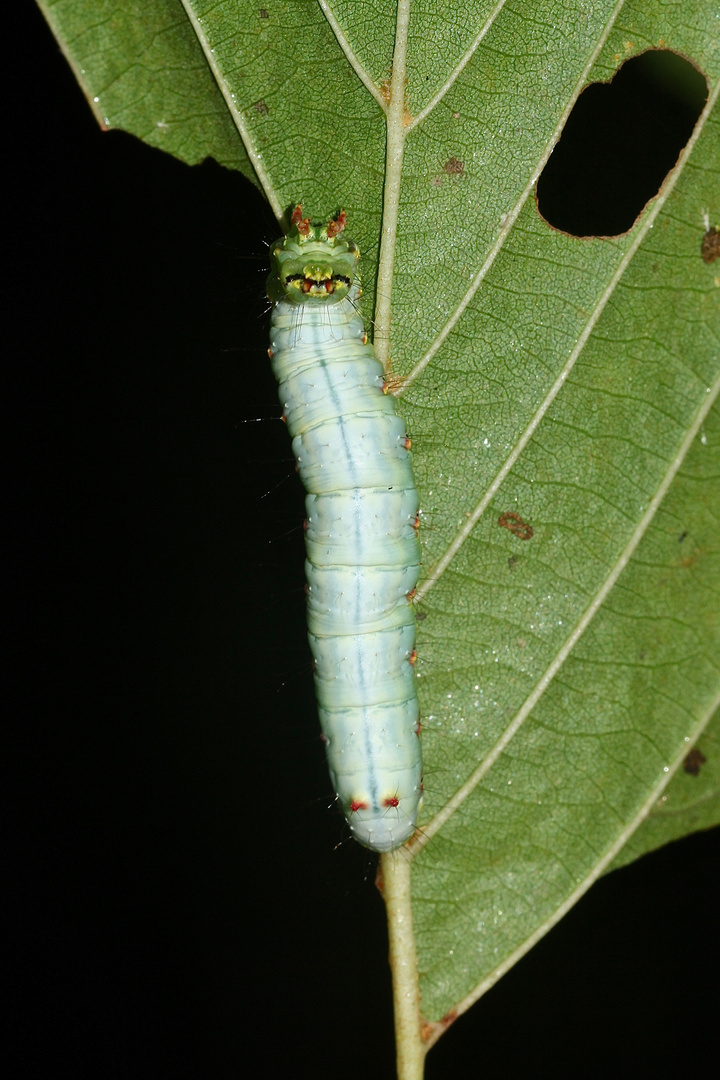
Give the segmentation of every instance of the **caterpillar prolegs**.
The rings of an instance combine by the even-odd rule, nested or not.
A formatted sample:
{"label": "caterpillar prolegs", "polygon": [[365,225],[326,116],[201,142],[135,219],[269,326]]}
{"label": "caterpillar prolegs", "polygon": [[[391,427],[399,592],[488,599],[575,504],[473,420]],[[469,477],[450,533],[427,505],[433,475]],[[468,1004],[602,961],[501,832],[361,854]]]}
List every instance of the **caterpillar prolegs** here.
{"label": "caterpillar prolegs", "polygon": [[345,212],[324,226],[312,225],[298,206],[292,215],[290,232],[272,246],[268,296],[273,303],[270,356],[301,479],[306,489],[307,618],[317,700],[331,778],[352,833],[362,845],[377,851],[392,851],[412,835],[423,797],[419,713],[414,669],[416,625],[411,599],[419,577],[418,504],[408,439],[356,306],[360,294],[357,246],[344,236]]}

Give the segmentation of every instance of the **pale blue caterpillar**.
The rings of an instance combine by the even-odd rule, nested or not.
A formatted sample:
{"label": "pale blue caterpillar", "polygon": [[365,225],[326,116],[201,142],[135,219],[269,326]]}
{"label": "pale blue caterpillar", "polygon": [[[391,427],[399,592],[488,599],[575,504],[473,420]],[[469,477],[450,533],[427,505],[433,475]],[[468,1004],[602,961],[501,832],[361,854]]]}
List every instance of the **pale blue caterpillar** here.
{"label": "pale blue caterpillar", "polygon": [[412,599],[419,575],[418,504],[408,439],[359,313],[358,247],[343,236],[345,213],[321,227],[311,225],[297,206],[289,233],[272,246],[268,295],[273,303],[270,356],[301,479],[306,489],[307,617],[318,707],[332,782],[354,838],[367,847],[384,853],[402,845],[414,832],[423,793],[419,713],[414,667],[416,628]]}

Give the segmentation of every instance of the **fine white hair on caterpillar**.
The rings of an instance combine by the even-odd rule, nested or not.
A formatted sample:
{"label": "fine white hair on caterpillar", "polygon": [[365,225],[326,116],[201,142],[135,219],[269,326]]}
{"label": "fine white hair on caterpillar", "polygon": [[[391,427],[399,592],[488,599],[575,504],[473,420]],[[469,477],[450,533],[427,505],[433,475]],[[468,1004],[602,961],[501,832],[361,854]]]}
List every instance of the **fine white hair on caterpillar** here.
{"label": "fine white hair on caterpillar", "polygon": [[380,852],[395,850],[413,834],[423,797],[419,710],[414,669],[416,624],[412,600],[419,577],[418,498],[413,475],[409,440],[359,312],[358,247],[344,235],[345,212],[321,226],[311,224],[298,205],[292,215],[290,232],[272,245],[268,295],[273,304],[269,353],[299,472],[306,491],[307,619],[319,713],[331,778],[353,836],[366,847]]}

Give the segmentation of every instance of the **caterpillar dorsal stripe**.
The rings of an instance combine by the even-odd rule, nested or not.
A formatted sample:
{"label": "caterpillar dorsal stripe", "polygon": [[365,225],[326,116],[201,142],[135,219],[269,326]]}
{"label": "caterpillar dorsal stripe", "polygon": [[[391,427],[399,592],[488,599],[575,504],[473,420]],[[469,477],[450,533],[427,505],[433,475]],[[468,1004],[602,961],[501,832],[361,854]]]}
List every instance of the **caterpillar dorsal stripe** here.
{"label": "caterpillar dorsal stripe", "polygon": [[418,503],[408,439],[357,308],[359,249],[344,233],[346,220],[344,211],[324,226],[312,225],[298,206],[292,215],[290,231],[272,246],[268,296],[273,303],[270,356],[300,475],[306,490],[307,617],[318,707],[332,782],[354,838],[370,849],[387,852],[403,844],[414,832],[422,797],[419,711],[414,670],[416,625],[412,601],[419,574]]}

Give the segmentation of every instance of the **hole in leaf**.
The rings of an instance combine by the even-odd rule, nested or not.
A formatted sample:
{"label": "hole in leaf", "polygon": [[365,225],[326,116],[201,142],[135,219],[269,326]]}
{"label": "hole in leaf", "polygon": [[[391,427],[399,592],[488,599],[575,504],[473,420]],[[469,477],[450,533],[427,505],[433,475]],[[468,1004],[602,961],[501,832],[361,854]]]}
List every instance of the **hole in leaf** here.
{"label": "hole in leaf", "polygon": [[628,231],[648,201],[655,196],[688,140],[707,99],[708,88],[705,78],[689,61],[668,50],[650,50],[624,63],[610,83],[593,83],[582,92],[569,117],[560,138],[537,183],[537,209],[551,226],[576,236],[612,236]]}

